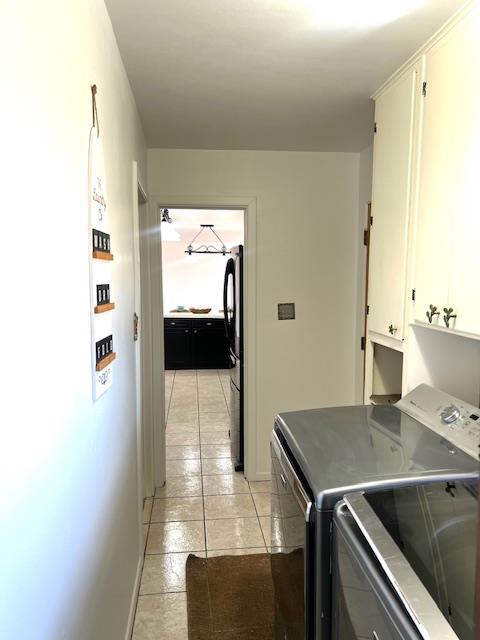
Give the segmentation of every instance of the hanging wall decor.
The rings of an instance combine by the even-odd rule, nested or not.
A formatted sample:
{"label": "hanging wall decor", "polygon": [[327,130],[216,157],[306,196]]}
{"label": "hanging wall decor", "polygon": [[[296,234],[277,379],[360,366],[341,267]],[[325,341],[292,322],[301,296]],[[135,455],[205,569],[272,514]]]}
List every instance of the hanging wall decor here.
{"label": "hanging wall decor", "polygon": [[114,258],[109,230],[109,216],[103,154],[96,102],[97,88],[94,84],[91,88],[92,94],[92,114],[93,124],[90,132],[89,149],[88,195],[89,203],[89,239],[91,339],[92,377],[93,399],[97,399],[113,384],[113,362],[116,357],[114,346],[112,313],[115,307],[111,294],[112,264]]}

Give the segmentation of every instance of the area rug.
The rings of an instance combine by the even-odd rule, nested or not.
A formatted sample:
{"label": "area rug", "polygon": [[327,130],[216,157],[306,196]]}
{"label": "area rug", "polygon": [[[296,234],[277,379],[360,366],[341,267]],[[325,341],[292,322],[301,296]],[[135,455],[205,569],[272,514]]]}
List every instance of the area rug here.
{"label": "area rug", "polygon": [[274,640],[273,617],[274,612],[273,587],[269,553],[239,556],[222,556],[205,559],[190,554],[186,563],[186,580],[189,640]]}

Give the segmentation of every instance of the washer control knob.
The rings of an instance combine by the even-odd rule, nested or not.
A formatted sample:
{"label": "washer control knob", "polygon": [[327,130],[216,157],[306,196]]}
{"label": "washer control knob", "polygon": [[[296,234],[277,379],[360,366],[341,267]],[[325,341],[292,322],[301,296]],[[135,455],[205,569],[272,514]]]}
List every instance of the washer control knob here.
{"label": "washer control knob", "polygon": [[446,424],[450,424],[456,421],[460,416],[460,411],[455,405],[451,404],[443,409],[440,415],[442,421]]}

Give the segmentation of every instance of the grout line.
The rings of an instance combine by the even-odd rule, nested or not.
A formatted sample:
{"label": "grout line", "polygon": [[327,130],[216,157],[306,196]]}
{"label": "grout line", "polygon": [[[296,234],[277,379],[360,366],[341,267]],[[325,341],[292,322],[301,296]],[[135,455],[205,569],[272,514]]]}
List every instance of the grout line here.
{"label": "grout line", "polygon": [[205,514],[205,498],[204,491],[203,468],[203,463],[202,448],[200,440],[200,423],[201,419],[199,391],[199,377],[198,370],[196,374],[197,378],[197,395],[198,417],[198,434],[199,438],[200,458],[201,475],[202,493],[203,518],[204,528],[204,543],[205,551],[207,554],[207,530]]}

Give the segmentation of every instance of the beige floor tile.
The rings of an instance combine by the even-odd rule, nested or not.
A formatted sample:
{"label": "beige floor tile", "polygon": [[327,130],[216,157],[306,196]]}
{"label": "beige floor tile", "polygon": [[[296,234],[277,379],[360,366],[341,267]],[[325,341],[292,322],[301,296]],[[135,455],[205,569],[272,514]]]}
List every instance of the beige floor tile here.
{"label": "beige floor tile", "polygon": [[[151,524],[148,535],[146,552],[147,554],[162,553],[168,553],[194,551],[203,551],[205,548],[205,542],[204,521],[191,521],[189,522],[177,522],[157,523]],[[244,545],[247,546],[259,546],[257,545]]]}
{"label": "beige floor tile", "polygon": [[221,412],[213,413],[201,411],[199,415],[200,425],[200,431],[212,431],[220,429],[227,430],[230,426],[230,418],[228,413],[226,409]]}
{"label": "beige floor tile", "polygon": [[224,401],[224,394],[223,389],[218,379],[216,382],[209,381],[208,384],[203,383],[199,383],[198,394],[199,401],[206,400]]}
{"label": "beige floor tile", "polygon": [[230,419],[226,419],[223,423],[215,424],[209,424],[205,426],[200,425],[199,430],[201,434],[205,432],[209,432],[210,433],[215,432],[219,432],[223,433],[228,431],[231,427],[229,420]]}
{"label": "beige floor tile", "polygon": [[152,512],[151,522],[192,521],[204,520],[203,503],[203,498],[199,496],[197,497],[179,497],[155,499]]}
{"label": "beige floor tile", "polygon": [[210,495],[220,495],[249,493],[249,489],[248,484],[241,474],[232,474],[230,475],[208,475],[203,476],[203,492],[205,496]]}
{"label": "beige floor tile", "polygon": [[197,446],[199,445],[199,437],[198,433],[190,432],[192,433],[181,433],[173,432],[170,430],[166,432],[166,446],[186,446],[190,445]]}
{"label": "beige floor tile", "polygon": [[224,398],[220,399],[205,399],[199,398],[199,407],[200,413],[205,412],[211,412],[213,413],[218,412],[222,412],[226,411],[226,404]]}
{"label": "beige floor tile", "polygon": [[169,408],[169,416],[180,418],[184,416],[195,412],[198,407],[198,402],[196,398],[189,402],[181,402],[176,400],[172,397]]}
{"label": "beige floor tile", "polygon": [[207,557],[229,556],[249,555],[267,553],[267,549],[264,545],[263,547],[253,548],[234,549],[212,550],[207,551]]}
{"label": "beige floor tile", "polygon": [[209,475],[231,475],[235,473],[233,460],[229,458],[208,458],[202,460],[202,473],[204,476]]}
{"label": "beige floor tile", "polygon": [[149,555],[145,557],[139,593],[139,595],[164,593],[165,592],[180,592],[185,591],[185,563],[189,553],[173,553],[169,554],[161,554]]}
{"label": "beige floor tile", "polygon": [[186,593],[164,593],[166,594],[147,595],[139,596],[137,606],[132,640],[157,640],[161,639],[176,640],[188,640]]}
{"label": "beige floor tile", "polygon": [[231,450],[229,445],[209,444],[201,445],[201,458],[231,458]]}
{"label": "beige floor tile", "polygon": [[192,434],[199,435],[199,424],[197,423],[185,424],[187,423],[176,423],[166,422],[166,431],[168,435],[172,433],[177,434]]}
{"label": "beige floor tile", "polygon": [[200,449],[198,446],[190,445],[184,446],[166,446],[166,460],[195,459],[200,459]]}
{"label": "beige floor tile", "polygon": [[179,411],[181,410],[172,411],[170,406],[168,422],[172,423],[181,424],[183,423],[188,424],[198,424],[199,420],[199,414],[197,409],[190,411]]}
{"label": "beige floor tile", "polygon": [[[161,593],[168,592],[182,592],[186,590],[185,579],[185,564],[189,553],[172,553],[170,554],[161,554],[149,555],[145,557],[139,593],[140,595]],[[196,552],[198,556],[205,557],[206,553]]]}
{"label": "beige floor tile", "polygon": [[200,459],[175,459],[166,461],[166,477],[171,478],[177,476],[190,476],[201,475],[201,464]]}
{"label": "beige floor tile", "polygon": [[250,489],[252,493],[252,494],[257,493],[270,493],[271,491],[271,482],[269,481],[256,481],[252,482],[249,482]]}
{"label": "beige floor tile", "polygon": [[210,520],[228,518],[253,517],[257,515],[253,501],[250,494],[237,494],[233,495],[204,496],[205,519]]}
{"label": "beige floor tile", "polygon": [[271,546],[271,522],[270,517],[259,517],[260,524],[265,544],[267,547]]}
{"label": "beige floor tile", "polygon": [[227,430],[218,430],[216,431],[204,431],[200,432],[200,444],[213,444],[230,445],[230,439]]}
{"label": "beige floor tile", "polygon": [[271,497],[269,493],[254,493],[252,495],[255,505],[256,511],[258,516],[270,516],[271,512]]}
{"label": "beige floor tile", "polygon": [[199,476],[195,476],[185,477],[179,476],[175,477],[169,478],[163,487],[157,487],[155,494],[155,498],[194,496],[202,496],[202,478]]}
{"label": "beige floor tile", "polygon": [[153,503],[153,498],[147,498],[144,500],[143,511],[143,523],[147,525],[150,521]]}
{"label": "beige floor tile", "polygon": [[209,520],[205,522],[207,542],[207,549],[245,548],[260,547],[265,545],[258,520],[258,518],[239,518],[215,520]]}

